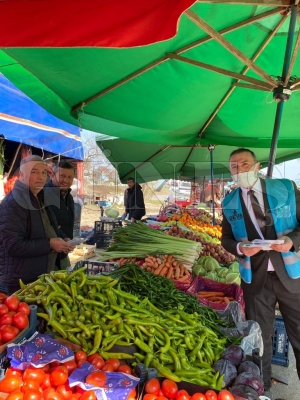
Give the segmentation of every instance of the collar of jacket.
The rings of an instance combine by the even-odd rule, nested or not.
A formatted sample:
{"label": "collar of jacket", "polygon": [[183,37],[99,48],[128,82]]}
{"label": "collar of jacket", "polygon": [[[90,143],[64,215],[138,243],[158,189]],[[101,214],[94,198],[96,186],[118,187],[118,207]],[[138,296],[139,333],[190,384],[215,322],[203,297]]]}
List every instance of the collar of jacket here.
{"label": "collar of jacket", "polygon": [[[46,185],[44,186],[49,187],[56,187],[53,183],[51,179],[46,183]],[[70,194],[71,192],[71,188],[70,188],[66,191],[66,195]],[[61,190],[60,189],[60,194],[62,198],[63,196]]]}

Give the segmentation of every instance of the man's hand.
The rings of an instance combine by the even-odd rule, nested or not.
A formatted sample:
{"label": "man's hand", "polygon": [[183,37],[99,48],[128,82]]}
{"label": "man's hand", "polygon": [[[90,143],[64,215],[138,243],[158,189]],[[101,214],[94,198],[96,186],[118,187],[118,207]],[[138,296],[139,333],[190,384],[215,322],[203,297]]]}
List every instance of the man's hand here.
{"label": "man's hand", "polygon": [[250,257],[258,253],[258,252],[263,249],[260,247],[253,247],[247,248],[249,247],[243,247],[244,244],[249,244],[252,242],[248,241],[244,241],[239,244],[239,251],[245,255]]}
{"label": "man's hand", "polygon": [[284,240],[284,243],[282,244],[272,244],[270,247],[274,250],[278,252],[288,252],[293,247],[293,243],[291,239],[290,238],[286,236],[283,236],[278,239]]}
{"label": "man's hand", "polygon": [[73,251],[74,247],[67,243],[67,242],[60,238],[51,238],[50,241],[50,248],[56,252],[60,253],[62,252],[67,254]]}
{"label": "man's hand", "polygon": [[70,241],[72,239],[68,238],[64,238],[63,240],[66,242]]}

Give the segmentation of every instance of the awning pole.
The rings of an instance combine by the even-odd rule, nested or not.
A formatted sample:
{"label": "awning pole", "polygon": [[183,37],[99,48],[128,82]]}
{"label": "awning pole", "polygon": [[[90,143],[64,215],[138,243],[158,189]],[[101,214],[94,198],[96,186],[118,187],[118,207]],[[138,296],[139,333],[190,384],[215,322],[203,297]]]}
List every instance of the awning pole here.
{"label": "awning pole", "polygon": [[210,153],[210,158],[211,182],[211,188],[212,206],[212,221],[214,226],[216,225],[215,214],[215,203],[214,199],[215,195],[214,186],[214,178],[213,159],[213,152],[215,148],[215,146],[214,145],[210,145],[209,144],[208,149]]}
{"label": "awning pole", "polygon": [[[268,164],[267,177],[270,178],[272,177],[276,158],[276,154],[280,127],[282,116],[284,101],[286,100],[280,99],[277,105],[275,120],[272,139],[269,160]],[[284,61],[282,73],[282,83],[284,82],[290,66],[293,44],[296,23],[298,10],[298,6],[293,6],[291,13],[289,29],[288,33],[287,42]]]}

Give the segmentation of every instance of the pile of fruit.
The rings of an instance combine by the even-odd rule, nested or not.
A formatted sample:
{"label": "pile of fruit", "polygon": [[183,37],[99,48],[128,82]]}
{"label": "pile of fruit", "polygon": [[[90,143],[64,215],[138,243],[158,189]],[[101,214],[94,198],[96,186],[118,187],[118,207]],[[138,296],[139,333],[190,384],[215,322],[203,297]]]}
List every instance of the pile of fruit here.
{"label": "pile of fruit", "polygon": [[200,232],[204,232],[208,234],[212,237],[215,237],[219,239],[221,238],[222,234],[221,226],[219,225],[215,225],[215,226],[210,223],[206,223],[199,221],[193,216],[186,212],[180,215],[173,215],[171,218],[172,220],[180,222],[180,223],[188,228],[190,228],[195,231]]}
{"label": "pile of fruit", "polygon": [[0,345],[9,342],[15,338],[20,332],[22,330],[28,326],[29,322],[28,317],[30,313],[30,308],[25,302],[20,302],[18,298],[13,295],[8,297],[4,294],[0,292]]}
{"label": "pile of fruit", "polygon": [[197,392],[191,395],[184,389],[180,389],[176,383],[171,380],[166,379],[161,382],[158,379],[154,378],[149,380],[148,380],[145,386],[143,400],[208,400],[234,400],[233,395],[229,391],[222,389],[218,395],[214,390],[208,390],[204,393]]}

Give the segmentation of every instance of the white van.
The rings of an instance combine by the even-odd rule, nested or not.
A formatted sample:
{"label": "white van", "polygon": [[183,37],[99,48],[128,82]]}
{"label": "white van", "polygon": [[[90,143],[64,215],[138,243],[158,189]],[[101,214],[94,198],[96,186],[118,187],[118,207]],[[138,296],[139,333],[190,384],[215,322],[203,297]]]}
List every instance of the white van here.
{"label": "white van", "polygon": [[191,191],[191,183],[189,182],[181,182],[180,181],[179,186],[176,190],[177,195],[184,195],[186,197],[190,197]]}

